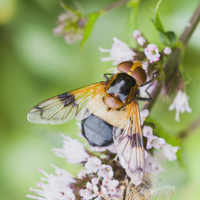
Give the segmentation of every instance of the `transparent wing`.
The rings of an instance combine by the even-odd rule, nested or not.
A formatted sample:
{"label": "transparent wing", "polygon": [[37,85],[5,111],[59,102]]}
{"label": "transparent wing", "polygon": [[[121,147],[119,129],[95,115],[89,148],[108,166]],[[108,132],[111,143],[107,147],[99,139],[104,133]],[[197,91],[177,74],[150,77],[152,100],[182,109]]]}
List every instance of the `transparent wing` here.
{"label": "transparent wing", "polygon": [[144,154],[143,141],[141,127],[140,119],[140,115],[137,103],[137,101],[133,101],[133,102],[127,105],[128,114],[127,117],[122,125],[122,127],[114,129],[113,132],[113,137],[114,143],[116,147],[118,156],[119,156],[120,162],[123,168],[125,168],[127,174],[131,179],[134,184],[137,185],[141,183],[144,173],[145,162],[144,159]]}
{"label": "transparent wing", "polygon": [[170,200],[173,196],[175,192],[175,188],[176,187],[172,186],[165,185],[165,186],[158,188],[156,188],[152,197],[152,200]]}
{"label": "transparent wing", "polygon": [[134,186],[136,185],[131,184],[131,180],[130,182],[127,188],[128,188],[127,194],[125,200],[150,200],[154,190],[153,187],[152,182],[149,176],[149,174],[144,176],[142,182],[138,185]]}
{"label": "transparent wing", "polygon": [[70,120],[75,117],[78,119],[81,119],[88,104],[92,98],[93,97],[100,92],[103,92],[105,89],[105,82],[99,82],[101,83],[97,83],[87,86],[68,92],[59,95],[46,100],[38,104],[32,108],[28,114],[27,118],[30,122],[37,123],[48,124],[46,123],[53,124],[61,124],[66,122]]}

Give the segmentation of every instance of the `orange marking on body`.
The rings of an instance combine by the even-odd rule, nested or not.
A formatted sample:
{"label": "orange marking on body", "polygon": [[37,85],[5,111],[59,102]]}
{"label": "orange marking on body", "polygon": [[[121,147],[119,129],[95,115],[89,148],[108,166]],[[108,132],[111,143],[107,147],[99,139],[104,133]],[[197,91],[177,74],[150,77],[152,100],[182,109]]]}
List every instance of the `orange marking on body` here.
{"label": "orange marking on body", "polygon": [[106,105],[110,108],[115,109],[119,109],[120,108],[124,105],[123,102],[112,96],[108,94],[106,94],[105,97],[104,102],[105,100]]}
{"label": "orange marking on body", "polygon": [[131,76],[133,71],[136,69],[134,68],[141,67],[143,68],[141,62],[137,61],[135,61],[130,69],[127,74]]}

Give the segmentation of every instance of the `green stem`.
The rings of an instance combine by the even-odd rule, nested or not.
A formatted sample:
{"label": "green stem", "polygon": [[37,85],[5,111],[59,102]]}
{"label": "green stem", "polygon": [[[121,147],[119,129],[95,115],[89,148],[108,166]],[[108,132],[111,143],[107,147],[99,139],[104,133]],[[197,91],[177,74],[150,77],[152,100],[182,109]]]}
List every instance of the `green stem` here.
{"label": "green stem", "polygon": [[190,133],[197,129],[200,125],[200,115],[198,118],[185,129],[181,131],[178,135],[179,138],[183,139],[187,137]]}
{"label": "green stem", "polygon": [[99,10],[99,13],[102,13],[107,12],[111,10],[121,6],[128,3],[130,0],[123,0],[116,2],[107,6],[104,8]]}

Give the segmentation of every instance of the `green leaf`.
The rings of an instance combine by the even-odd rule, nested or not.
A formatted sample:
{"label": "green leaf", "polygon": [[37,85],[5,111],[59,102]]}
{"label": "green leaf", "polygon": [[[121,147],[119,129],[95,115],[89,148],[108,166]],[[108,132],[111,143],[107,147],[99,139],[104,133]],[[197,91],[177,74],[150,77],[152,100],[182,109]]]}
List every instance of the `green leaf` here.
{"label": "green leaf", "polygon": [[169,32],[165,32],[165,33],[169,40],[171,44],[174,44],[176,41],[176,36],[174,32],[172,31],[167,31]]}
{"label": "green leaf", "polygon": [[161,1],[162,0],[159,0],[156,6],[154,13],[154,19],[152,21],[156,29],[160,32],[164,33],[165,31],[160,19],[159,14],[158,16],[158,11]]}
{"label": "green leaf", "polygon": [[153,24],[158,31],[162,33],[166,33],[165,32],[164,28],[162,24],[159,16],[158,13],[155,13],[155,18],[154,16]]}
{"label": "green leaf", "polygon": [[164,186],[160,188],[156,188],[152,197],[151,200],[170,200],[174,194],[175,192],[175,187],[173,186],[166,186],[168,185]]}
{"label": "green leaf", "polygon": [[166,32],[162,23],[158,14],[158,10],[161,2],[163,0],[159,0],[156,6],[156,8],[154,12],[154,19],[152,20],[154,27],[155,25],[156,30],[158,30],[160,34],[160,39],[162,43],[168,46],[172,46],[176,41],[176,36],[174,32],[170,31],[168,31]]}
{"label": "green leaf", "polygon": [[92,31],[94,25],[96,21],[101,14],[102,13],[91,13],[90,15],[89,13],[89,18],[87,23],[85,27],[85,32],[84,30],[83,38],[81,44],[81,46],[83,46],[89,37]]}
{"label": "green leaf", "polygon": [[168,46],[172,46],[176,41],[176,36],[174,32],[170,31],[164,33],[160,32],[160,39],[162,43]]}

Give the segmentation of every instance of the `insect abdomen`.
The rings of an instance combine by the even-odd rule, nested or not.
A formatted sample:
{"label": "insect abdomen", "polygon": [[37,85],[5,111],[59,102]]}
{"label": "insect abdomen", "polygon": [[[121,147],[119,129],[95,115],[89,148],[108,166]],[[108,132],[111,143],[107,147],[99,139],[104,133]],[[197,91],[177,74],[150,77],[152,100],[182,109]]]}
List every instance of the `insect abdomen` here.
{"label": "insect abdomen", "polygon": [[111,145],[109,144],[113,143],[113,133],[112,135],[113,126],[96,116],[92,114],[90,116],[83,120],[82,121],[82,132],[83,136],[87,139],[92,146],[99,146],[101,147]]}

